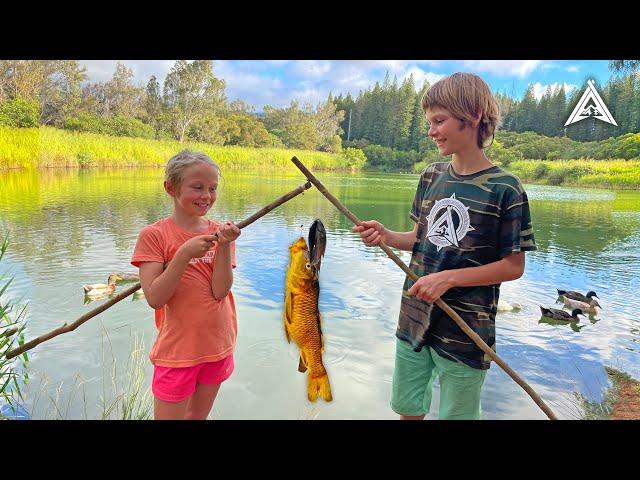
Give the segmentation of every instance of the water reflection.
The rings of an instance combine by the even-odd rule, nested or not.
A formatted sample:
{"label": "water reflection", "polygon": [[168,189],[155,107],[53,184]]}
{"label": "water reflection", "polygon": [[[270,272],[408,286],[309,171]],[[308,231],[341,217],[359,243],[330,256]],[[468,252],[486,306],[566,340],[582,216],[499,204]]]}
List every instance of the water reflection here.
{"label": "water reflection", "polygon": [[[235,375],[226,383],[214,410],[215,418],[397,418],[388,406],[394,354],[394,335],[404,274],[381,250],[365,247],[351,231],[351,223],[313,188],[249,226],[237,241],[237,266],[233,290],[238,307],[239,333]],[[542,397],[561,418],[575,418],[580,414],[573,392],[579,392],[592,401],[600,401],[609,382],[602,366],[606,364],[640,378],[640,336],[638,288],[640,269],[640,192],[616,192],[527,185],[539,251],[527,255],[525,275],[517,281],[503,284],[500,299],[523,306],[520,311],[498,312],[496,324],[499,353]],[[105,280],[110,272],[131,272],[130,256],[140,228],[170,213],[172,207],[162,187],[162,169],[58,170],[0,173],[0,223],[9,229],[12,241],[7,264],[16,277],[11,290],[29,299],[27,340],[77,318],[106,300],[86,304],[82,284]],[[125,375],[133,336],[140,335],[147,353],[156,335],[153,312],[139,294],[120,303],[74,330],[32,350],[31,370],[47,377],[46,393],[34,381],[26,394],[35,418],[44,418],[52,405],[42,400],[59,394],[70,418],[99,418],[105,394],[104,377],[109,384],[113,368]],[[328,241],[321,277],[320,309],[323,315],[327,365],[335,400],[330,404],[311,405],[306,399],[305,377],[297,372],[297,358],[283,334],[282,301],[289,244],[306,231],[314,218],[321,218],[327,229]],[[361,219],[376,218],[392,230],[409,230],[414,226],[408,215],[418,179],[417,175],[354,175],[317,173],[322,182]],[[242,220],[282,194],[304,183],[300,173],[272,174],[224,171],[219,200],[210,214],[211,218]],[[488,374],[482,396],[484,418],[546,418],[525,392],[494,364]],[[598,293],[603,310],[579,323],[556,324],[540,317],[539,305],[558,307],[556,288]],[[428,419],[437,417],[437,392]],[[115,294],[132,285],[118,281]],[[150,382],[151,366],[147,360],[145,386]],[[80,373],[83,379],[81,388],[73,381]],[[397,253],[408,264],[409,252]]]}

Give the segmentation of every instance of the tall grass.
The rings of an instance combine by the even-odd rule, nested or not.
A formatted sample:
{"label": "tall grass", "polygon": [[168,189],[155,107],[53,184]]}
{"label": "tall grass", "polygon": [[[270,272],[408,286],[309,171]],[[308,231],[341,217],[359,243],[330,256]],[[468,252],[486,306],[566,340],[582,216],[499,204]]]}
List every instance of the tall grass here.
{"label": "tall grass", "polygon": [[30,405],[34,418],[43,419],[66,420],[72,417],[71,409],[81,410],[84,419],[113,420],[147,420],[153,418],[153,404],[149,386],[145,386],[147,359],[145,347],[141,337],[134,334],[130,340],[130,351],[126,364],[119,367],[107,332],[103,329],[102,342],[103,374],[101,380],[102,392],[97,403],[92,406],[87,403],[86,380],[79,371],[74,377],[71,385],[64,394],[64,382],[52,386],[50,379],[34,371],[32,376],[38,376],[40,381],[36,387],[32,381],[29,393]]}
{"label": "tall grass", "polygon": [[271,148],[254,148],[235,146],[217,146],[205,143],[191,142],[180,143],[176,141],[123,137],[115,137],[84,132],[74,132],[47,127],[31,128],[20,128],[0,127],[0,168],[86,167],[129,167],[152,166],[163,167],[171,156],[185,148],[204,152],[217,162],[222,169],[237,168],[296,170],[289,160],[294,155],[302,159],[309,168],[319,170],[344,170],[358,168],[357,161],[347,154],[337,154],[306,150]]}
{"label": "tall grass", "polygon": [[[12,359],[6,359],[6,352],[15,347],[16,340],[19,345],[24,344],[24,338],[23,331],[25,327],[23,320],[26,312],[26,305],[19,307],[10,299],[6,293],[14,277],[8,277],[7,272],[1,272],[0,277],[0,406],[8,405],[12,413],[16,415],[16,409],[23,400],[21,387],[28,379],[28,375],[25,370],[29,360],[27,353]],[[7,232],[0,246],[0,264],[6,253],[9,243]],[[0,412],[0,418],[3,418],[2,412]]]}
{"label": "tall grass", "polygon": [[623,189],[640,189],[640,161],[615,159],[609,160],[597,160],[582,159],[578,160],[556,160],[552,161],[530,160],[514,161],[504,168],[518,176],[523,182],[553,185],[596,187]]}

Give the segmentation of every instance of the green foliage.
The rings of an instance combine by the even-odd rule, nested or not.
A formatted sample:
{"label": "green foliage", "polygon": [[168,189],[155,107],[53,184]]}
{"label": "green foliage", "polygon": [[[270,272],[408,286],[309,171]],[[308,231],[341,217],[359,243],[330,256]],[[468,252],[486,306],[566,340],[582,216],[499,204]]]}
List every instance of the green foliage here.
{"label": "green foliage", "polygon": [[[22,396],[21,387],[28,380],[28,376],[24,369],[28,366],[29,359],[26,351],[23,355],[10,359],[6,359],[6,353],[20,345],[24,344],[24,338],[23,331],[25,327],[23,320],[26,313],[26,305],[19,308],[8,298],[7,291],[14,277],[7,278],[6,272],[1,272],[0,277],[0,300],[0,321],[0,403],[7,404],[11,407],[17,406],[19,402],[23,400]],[[9,246],[8,234],[6,234],[0,246],[0,263],[4,257]]]}
{"label": "green foliage", "polygon": [[363,168],[367,161],[367,158],[364,152],[360,149],[350,147],[343,149],[342,154],[345,160],[347,166],[353,170],[359,170]]}
{"label": "green foliage", "polygon": [[40,112],[38,100],[28,100],[20,96],[0,104],[0,125],[11,127],[26,128],[39,126],[39,118]]}
{"label": "green foliage", "polygon": [[75,131],[81,131],[113,136],[148,138],[154,138],[154,128],[135,118],[118,115],[106,118],[93,114],[82,114],[75,117],[68,118],[65,124],[65,129]]}

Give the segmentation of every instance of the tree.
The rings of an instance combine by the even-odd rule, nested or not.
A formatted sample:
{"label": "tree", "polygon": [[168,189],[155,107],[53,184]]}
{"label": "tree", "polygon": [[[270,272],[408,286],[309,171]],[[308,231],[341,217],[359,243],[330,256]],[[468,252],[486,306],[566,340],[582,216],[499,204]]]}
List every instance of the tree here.
{"label": "tree", "polygon": [[139,106],[142,93],[142,89],[133,84],[133,71],[122,63],[118,62],[114,73],[111,79],[104,84],[104,100],[105,104],[104,109],[107,116],[114,116],[118,115],[122,116],[137,117],[142,115]]}
{"label": "tree", "polygon": [[337,111],[336,105],[330,98],[327,101],[318,105],[315,112],[312,116],[312,120],[314,124],[318,140],[318,144],[317,148],[323,151],[329,151],[334,152],[338,150],[341,146],[340,142],[335,142],[335,136],[341,134],[340,123],[344,120],[345,111]]}
{"label": "tree", "polygon": [[143,103],[143,107],[145,114],[145,119],[154,129],[156,137],[160,128],[162,109],[162,98],[160,94],[160,86],[155,76],[152,75],[146,87]]}
{"label": "tree", "polygon": [[640,70],[640,60],[613,60],[609,62],[609,68],[612,72],[617,73],[633,72],[634,71]]}
{"label": "tree", "polygon": [[215,114],[225,101],[224,89],[225,85],[224,81],[215,77],[212,70],[213,62],[209,60],[197,60],[190,63],[183,60],[176,62],[167,76],[164,83],[164,102],[169,112],[175,137],[182,143],[189,127],[195,120],[203,118],[207,115]]}

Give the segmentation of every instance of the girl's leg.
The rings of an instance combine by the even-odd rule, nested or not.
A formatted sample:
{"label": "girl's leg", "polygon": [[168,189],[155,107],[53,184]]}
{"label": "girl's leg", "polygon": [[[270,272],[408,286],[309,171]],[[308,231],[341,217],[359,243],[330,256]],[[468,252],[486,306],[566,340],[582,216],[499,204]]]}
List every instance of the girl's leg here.
{"label": "girl's leg", "polygon": [[185,418],[185,415],[189,398],[186,399],[179,402],[170,402],[162,400],[154,396],[154,420],[181,420]]}
{"label": "girl's leg", "polygon": [[188,400],[186,407],[186,413],[183,419],[192,420],[206,420],[211,410],[214,401],[220,388],[220,384],[198,384],[194,393]]}

